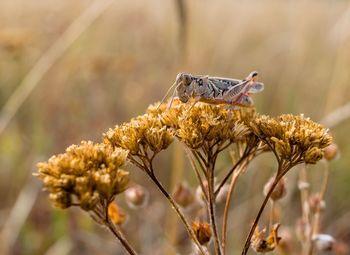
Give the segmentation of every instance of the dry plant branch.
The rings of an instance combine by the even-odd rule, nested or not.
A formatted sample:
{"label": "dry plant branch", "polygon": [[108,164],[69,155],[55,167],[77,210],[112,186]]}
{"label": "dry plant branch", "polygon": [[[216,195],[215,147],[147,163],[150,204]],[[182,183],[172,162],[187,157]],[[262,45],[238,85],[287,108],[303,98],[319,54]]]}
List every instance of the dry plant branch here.
{"label": "dry plant branch", "polygon": [[[222,255],[226,246],[226,234],[230,201],[239,174],[245,171],[250,161],[261,152],[271,150],[276,157],[278,168],[274,179],[256,216],[247,238],[242,254],[246,254],[251,244],[252,237],[257,227],[259,220],[272,193],[283,176],[294,166],[301,163],[314,164],[322,158],[324,148],[330,144],[332,138],[322,126],[303,116],[283,115],[276,118],[255,114],[255,112],[231,111],[221,106],[216,106],[199,103],[192,105],[180,104],[175,100],[171,109],[162,104],[158,107],[150,106],[147,113],[115,127],[104,134],[102,143],[83,142],[79,145],[71,145],[65,153],[54,156],[47,161],[38,164],[39,172],[37,176],[42,179],[50,194],[50,198],[56,206],[64,209],[73,206],[78,206],[82,209],[89,212],[98,224],[106,225],[131,255],[135,253],[120,231],[110,223],[122,222],[116,216],[119,212],[119,218],[123,216],[116,204],[107,212],[109,203],[119,194],[127,190],[129,172],[119,169],[126,161],[130,162],[146,174],[170,204],[184,225],[195,247],[195,254],[207,255],[209,251],[207,245],[213,239],[215,255]],[[191,226],[181,209],[194,202],[193,198],[181,202],[181,196],[192,196],[190,188],[174,193],[174,198],[169,194],[158,178],[154,166],[154,160],[158,153],[168,148],[175,138],[184,144],[188,157],[197,177],[205,202],[200,204],[196,217],[203,222],[194,221]],[[234,166],[228,172],[217,188],[215,178],[217,177],[216,164],[218,157],[230,144],[236,144],[240,157]],[[218,214],[216,207],[219,200],[226,201],[222,230],[222,238],[219,237]],[[274,224],[271,237],[274,241],[268,251],[275,249],[279,240],[277,233],[279,224]],[[221,194],[223,184],[233,175],[230,188]],[[98,205],[98,201],[105,201],[103,205]],[[207,215],[202,214],[206,208]],[[199,201],[201,193],[197,193]]]}
{"label": "dry plant branch", "polygon": [[225,203],[223,219],[222,230],[222,246],[223,254],[226,254],[226,249],[227,233],[227,229],[229,210],[231,202],[231,198],[237,182],[238,178],[243,171],[244,171],[247,166],[247,164],[243,165],[241,165],[233,174],[230,185],[227,197]]}
{"label": "dry plant branch", "polygon": [[[271,195],[278,183],[282,178],[284,174],[277,174],[274,181],[271,186],[261,205],[257,214],[255,218],[252,226],[246,239],[244,247],[242,253],[242,255],[246,255],[250,246],[252,237],[255,230],[261,217],[264,210],[269,200]],[[282,171],[281,165],[280,164],[278,172]]]}
{"label": "dry plant branch", "polygon": [[174,210],[179,217],[186,229],[186,230],[193,241],[194,241],[202,255],[205,255],[205,253],[195,234],[192,229],[185,216],[170,194],[167,192],[154,173],[152,162],[150,162],[150,169],[147,169],[147,165],[143,165],[143,168],[148,176],[153,182],[157,187],[159,190],[171,205]]}

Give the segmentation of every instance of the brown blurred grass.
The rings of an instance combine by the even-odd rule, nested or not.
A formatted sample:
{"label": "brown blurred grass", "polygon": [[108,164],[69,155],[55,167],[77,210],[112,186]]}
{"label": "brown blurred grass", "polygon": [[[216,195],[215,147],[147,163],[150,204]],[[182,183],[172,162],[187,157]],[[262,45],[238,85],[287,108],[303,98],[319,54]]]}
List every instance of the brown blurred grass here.
{"label": "brown blurred grass", "polygon": [[[258,112],[274,115],[285,113],[304,113],[316,120],[320,120],[333,110],[350,101],[350,30],[349,5],[347,1],[298,1],[288,2],[266,1],[233,2],[229,1],[188,1],[187,40],[186,60],[179,51],[178,34],[178,24],[175,1],[130,1],[122,0],[115,3],[80,37],[47,73],[24,103],[0,138],[0,159],[2,167],[0,173],[1,213],[3,226],[23,186],[30,181],[33,168],[38,160],[62,151],[66,146],[84,139],[100,140],[100,134],[110,127],[143,112],[147,105],[161,98],[179,71],[228,77],[243,78],[251,71],[256,69],[261,73],[260,78],[265,84],[265,92],[254,97]],[[53,3],[40,0],[30,2],[15,0],[0,2],[0,106],[1,108],[34,64],[80,13],[90,5],[91,1],[61,1]],[[109,249],[103,250],[105,240],[98,239],[94,233],[104,234],[74,212],[63,212],[51,209],[46,197],[40,194],[15,244],[12,254],[43,254],[64,234],[74,243],[72,254],[109,254]],[[346,199],[349,189],[350,175],[347,171],[350,151],[348,132],[350,123],[346,121],[332,129],[335,140],[339,145],[342,157],[332,164],[331,184],[327,197],[327,210],[323,227],[330,228],[338,223],[336,219],[350,211],[350,205]],[[270,175],[274,166],[263,156],[254,163],[239,185],[238,191],[233,198],[239,208],[231,213],[250,222],[253,215],[244,213],[247,208],[256,209],[254,202],[246,203],[248,198],[261,196],[262,185]],[[132,214],[127,231],[133,233],[139,229],[139,235],[132,238],[139,240],[146,253],[156,249],[162,255],[161,242],[156,239],[164,236],[164,230],[156,228],[152,235],[147,230],[164,219],[164,207],[154,191],[148,212],[156,211],[160,213],[147,216],[147,224],[143,218]],[[282,205],[297,208],[282,218],[291,225],[298,214],[298,198],[291,186],[289,201]],[[170,167],[167,163],[171,155],[164,155],[160,163],[164,182],[170,184]],[[349,242],[349,225],[332,231]],[[243,224],[239,227],[244,233],[232,233],[233,244],[239,244],[246,231]],[[148,182],[141,174],[134,174],[135,180],[147,186]],[[309,169],[316,183],[320,165]],[[82,227],[82,231],[75,229],[76,224]],[[292,174],[288,177],[291,182],[295,179]],[[90,237],[84,233],[94,230]],[[65,217],[70,213],[75,217]]]}

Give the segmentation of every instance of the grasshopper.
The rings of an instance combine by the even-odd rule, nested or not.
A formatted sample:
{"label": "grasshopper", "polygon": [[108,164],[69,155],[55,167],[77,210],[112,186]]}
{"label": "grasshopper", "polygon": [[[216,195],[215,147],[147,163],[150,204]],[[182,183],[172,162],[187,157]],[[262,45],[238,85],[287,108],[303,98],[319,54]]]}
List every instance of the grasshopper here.
{"label": "grasshopper", "polygon": [[194,102],[190,109],[198,102],[204,102],[212,104],[226,104],[235,107],[240,106],[251,107],[254,103],[249,94],[261,92],[264,88],[264,84],[257,81],[258,72],[253,71],[246,78],[242,80],[217,77],[213,77],[201,75],[194,75],[187,73],[179,73],[176,78],[175,83],[170,87],[160,104],[162,104],[174,86],[175,88],[170,102],[168,108],[170,108],[176,93],[181,102],[187,103],[190,98],[194,98]]}

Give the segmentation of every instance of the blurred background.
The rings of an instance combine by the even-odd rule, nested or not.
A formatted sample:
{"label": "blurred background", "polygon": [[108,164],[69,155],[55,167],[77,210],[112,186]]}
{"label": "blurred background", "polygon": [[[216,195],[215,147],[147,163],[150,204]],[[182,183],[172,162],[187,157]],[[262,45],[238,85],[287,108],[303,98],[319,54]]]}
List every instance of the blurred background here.
{"label": "blurred background", "polygon": [[[30,255],[77,254],[124,254],[119,245],[110,234],[95,225],[86,214],[76,209],[60,210],[52,208],[38,180],[31,175],[36,169],[36,163],[64,150],[68,145],[85,140],[100,141],[102,133],[115,125],[143,113],[148,105],[161,99],[180,71],[243,79],[251,71],[256,70],[260,72],[259,80],[265,83],[265,91],[253,97],[259,113],[275,116],[285,113],[304,114],[329,126],[340,149],[340,158],[331,163],[331,175],[326,198],[327,206],[322,218],[322,230],[346,245],[350,245],[350,170],[350,145],[348,113],[346,105],[350,100],[350,1],[223,1],[196,0],[188,1],[166,0],[131,1],[125,0],[34,1],[0,0],[0,229],[2,254]],[[148,207],[138,212],[128,209],[122,197],[117,200],[130,216],[124,228],[132,243],[145,254],[174,254],[181,251],[186,234],[166,202],[140,171],[131,171],[132,179],[147,188],[151,194]],[[229,229],[230,254],[238,254],[261,199],[264,184],[272,174],[276,166],[271,155],[262,155],[251,163],[248,171],[239,181],[239,185],[233,196],[233,206]],[[176,183],[185,178],[192,187],[196,187],[195,178],[182,152],[173,146],[159,157],[157,173],[169,191],[173,190]],[[299,170],[295,169],[287,175],[288,194],[281,202],[281,221],[294,237],[295,222],[300,215],[300,195],[296,187]],[[319,190],[324,168],[323,163],[307,168],[312,182],[312,190]],[[223,168],[229,164],[228,156],[219,163]],[[328,118],[336,110],[335,118]]]}

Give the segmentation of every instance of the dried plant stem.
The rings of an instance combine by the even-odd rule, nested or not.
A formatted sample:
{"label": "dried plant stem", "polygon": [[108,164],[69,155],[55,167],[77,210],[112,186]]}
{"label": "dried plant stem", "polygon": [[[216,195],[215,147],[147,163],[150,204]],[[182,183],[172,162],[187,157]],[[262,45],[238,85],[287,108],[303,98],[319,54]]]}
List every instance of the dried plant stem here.
{"label": "dried plant stem", "polygon": [[326,160],[325,165],[324,175],[323,182],[321,188],[320,195],[320,199],[323,199],[327,190],[328,183],[329,179],[330,168],[329,167],[329,162],[327,161]]}
{"label": "dried plant stem", "polygon": [[241,165],[244,160],[248,158],[251,154],[250,155],[251,149],[247,150],[246,151],[243,155],[235,164],[227,173],[223,180],[221,182],[216,189],[214,193],[216,197],[218,193],[219,193],[221,189],[231,176],[235,171],[239,165]]}
{"label": "dried plant stem", "polygon": [[233,174],[230,185],[229,190],[225,203],[224,213],[223,217],[222,234],[222,246],[223,254],[226,254],[226,249],[225,251],[226,246],[227,234],[227,229],[228,217],[231,199],[235,185],[239,176],[239,173],[242,171],[238,171]]}
{"label": "dried plant stem", "polygon": [[[304,222],[307,226],[311,226],[309,209],[307,203],[307,202],[309,198],[309,192],[307,188],[303,188],[301,191],[301,202],[302,214],[302,218]],[[309,232],[306,238],[308,239],[304,242],[302,242],[302,254],[306,255],[308,254],[312,254],[312,248],[311,235],[312,231],[310,229],[310,234]],[[299,176],[299,181],[302,183],[308,184],[308,179],[306,170],[306,166],[307,165],[303,164]]]}
{"label": "dried plant stem", "polygon": [[[311,227],[309,239],[310,237],[310,242],[308,254],[310,255],[313,253],[313,249],[312,236],[318,234],[320,230],[320,226],[321,210],[320,204],[319,204],[316,209],[316,211],[313,216],[312,226]],[[327,162],[326,161],[325,166],[324,175],[320,192],[319,191],[319,195],[320,203],[321,203],[323,199],[327,189],[329,176],[329,163]]]}
{"label": "dried plant stem", "polygon": [[[308,199],[309,195],[308,189],[307,188],[303,188],[301,191],[301,201],[302,215],[304,220],[308,222],[309,220],[309,211],[306,207],[306,203]],[[307,165],[303,164],[299,175],[299,182],[307,184],[308,182],[308,180],[306,170],[306,166]]]}
{"label": "dried plant stem", "polygon": [[210,162],[209,167],[207,173],[208,171],[208,178],[207,176],[208,182],[209,203],[209,212],[210,222],[213,230],[214,238],[215,254],[220,255],[222,254],[220,241],[219,238],[216,221],[216,208],[215,210],[216,201],[214,191],[214,166]]}
{"label": "dried plant stem", "polygon": [[151,171],[146,171],[146,172],[150,178],[161,192],[169,202],[172,206],[172,207],[175,211],[183,223],[189,235],[195,243],[197,246],[202,255],[205,255],[203,248],[199,242],[189,223],[187,221],[184,215],[177,204],[176,203],[170,195],[164,188],[157,178],[154,174],[153,168],[151,168]]}
{"label": "dried plant stem", "polygon": [[[199,183],[201,188],[204,195],[205,201],[208,202],[208,195],[203,183],[203,181],[198,168],[197,167],[188,149],[185,149],[188,159],[189,157],[190,163],[191,165],[194,170]],[[193,156],[193,151],[192,154]]]}
{"label": "dried plant stem", "polygon": [[271,195],[278,183],[284,175],[288,170],[283,170],[283,164],[281,163],[279,163],[278,171],[274,181],[271,186],[260,208],[248,235],[246,239],[246,241],[243,250],[241,254],[244,255],[246,255],[250,246],[251,240],[251,239],[256,228],[260,218],[262,214]]}
{"label": "dried plant stem", "polygon": [[120,242],[128,253],[128,254],[133,255],[137,255],[137,253],[132,247],[124,236],[120,231],[116,229],[115,225],[112,223],[108,214],[108,207],[109,203],[105,201],[104,206],[104,219],[106,227],[109,229]]}
{"label": "dried plant stem", "polygon": [[275,202],[272,200],[271,199],[270,208],[269,223],[269,229],[271,232],[273,224],[274,220],[274,216]]}

